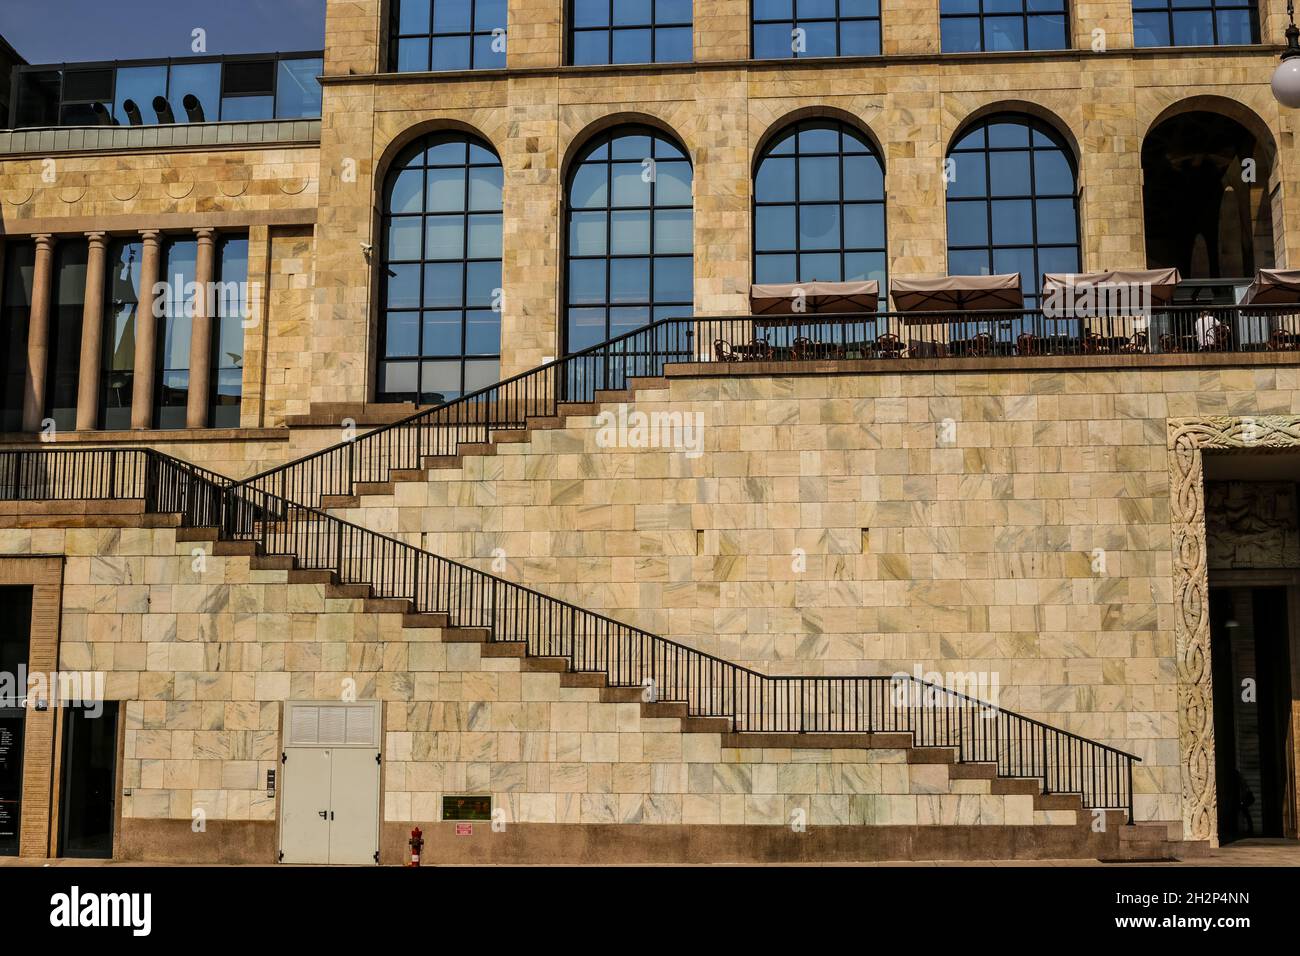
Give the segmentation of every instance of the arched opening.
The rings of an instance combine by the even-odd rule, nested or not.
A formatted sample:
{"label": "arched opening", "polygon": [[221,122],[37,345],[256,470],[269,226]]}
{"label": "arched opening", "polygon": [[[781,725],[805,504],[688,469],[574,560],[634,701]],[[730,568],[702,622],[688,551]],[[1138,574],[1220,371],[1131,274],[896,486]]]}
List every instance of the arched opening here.
{"label": "arched opening", "polygon": [[884,172],[878,151],[865,134],[849,123],[837,119],[820,117],[793,123],[773,136],[765,146],[755,169],[753,194],[754,282],[780,284],[799,282],[877,280],[885,291],[887,266]]}
{"label": "arched opening", "polygon": [[496,153],[480,139],[456,130],[442,130],[421,137],[402,150],[388,171],[382,192],[377,401],[440,404],[499,380],[501,340],[502,206],[503,169]]}
{"label": "arched opening", "polygon": [[1271,151],[1243,124],[1221,113],[1200,110],[1180,113],[1156,124],[1147,134],[1142,150],[1144,216],[1147,264],[1150,268],[1177,267],[1185,280],[1185,294],[1204,302],[1234,302],[1234,289],[1249,282],[1257,269],[1275,266],[1274,212],[1270,184],[1273,172]]}
{"label": "arched opening", "polygon": [[1076,169],[1072,151],[1056,128],[1038,118],[1023,113],[1000,113],[981,118],[963,130],[949,151],[946,201],[948,264],[951,275],[980,275],[1020,273],[1026,307],[1038,307],[1043,273],[1076,273],[1081,268]]}
{"label": "arched opening", "polygon": [[565,352],[573,353],[636,329],[658,319],[689,316],[693,313],[694,289],[692,165],[682,145],[662,132],[647,125],[622,125],[595,135],[578,153],[569,172],[566,191]]}

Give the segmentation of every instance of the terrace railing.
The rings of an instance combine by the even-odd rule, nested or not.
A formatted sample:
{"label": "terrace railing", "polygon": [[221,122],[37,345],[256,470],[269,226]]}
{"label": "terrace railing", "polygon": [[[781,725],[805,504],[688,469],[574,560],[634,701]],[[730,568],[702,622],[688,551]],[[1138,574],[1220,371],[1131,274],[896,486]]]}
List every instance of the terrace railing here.
{"label": "terrace railing", "polygon": [[1201,355],[1210,360],[1225,353],[1300,351],[1300,310],[1295,307],[1223,308],[1176,307],[1141,314],[1075,318],[1056,317],[1043,311],[764,316],[664,319],[262,473],[238,483],[259,493],[319,508],[326,496],[351,495],[356,483],[387,482],[394,470],[420,470],[427,459],[455,456],[462,445],[489,442],[495,432],[528,428],[530,420],[557,415],[563,403],[591,404],[602,392],[626,389],[633,378],[661,376],[669,365],[680,363],[780,362],[793,364],[834,360],[865,360],[884,363],[908,358],[941,361],[975,358],[1029,363],[1048,357],[1077,356],[1103,367],[1117,357],[1151,354]]}

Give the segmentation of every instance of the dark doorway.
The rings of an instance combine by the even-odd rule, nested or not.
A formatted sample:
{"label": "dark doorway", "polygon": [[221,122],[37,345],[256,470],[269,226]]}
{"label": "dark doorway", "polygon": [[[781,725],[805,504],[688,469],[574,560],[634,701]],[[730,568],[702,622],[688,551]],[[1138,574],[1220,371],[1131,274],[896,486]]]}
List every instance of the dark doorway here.
{"label": "dark doorway", "polygon": [[29,586],[0,586],[0,620],[6,623],[0,635],[0,855],[16,856],[19,852],[22,786],[23,750],[25,739],[25,724],[26,670],[28,663],[33,589]]}
{"label": "dark doorway", "polygon": [[1189,112],[1172,117],[1153,128],[1142,145],[1146,247],[1148,268],[1177,266],[1184,279],[1251,278],[1257,268],[1274,267],[1273,212],[1270,190],[1270,155],[1247,129],[1233,119],[1211,112]]}
{"label": "dark doorway", "polygon": [[1254,586],[1212,588],[1210,598],[1219,837],[1221,844],[1249,837],[1284,837],[1290,781],[1286,754],[1291,703],[1290,638],[1287,588]]}
{"label": "dark doorway", "polygon": [[112,853],[115,806],[118,702],[103,702],[101,714],[84,707],[69,708],[65,711],[63,756],[62,807],[59,835],[60,855],[68,857],[110,858]]}

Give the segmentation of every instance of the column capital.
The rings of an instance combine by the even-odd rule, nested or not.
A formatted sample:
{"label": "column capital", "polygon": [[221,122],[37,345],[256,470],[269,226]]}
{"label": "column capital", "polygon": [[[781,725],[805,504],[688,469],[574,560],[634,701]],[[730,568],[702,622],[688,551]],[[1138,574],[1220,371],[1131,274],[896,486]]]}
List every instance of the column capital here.
{"label": "column capital", "polygon": [[201,242],[210,242],[215,240],[216,230],[214,227],[197,227],[192,230]]}
{"label": "column capital", "polygon": [[139,233],[140,237],[146,242],[156,242],[160,239],[161,231],[154,229],[147,229],[145,230],[140,230]]}
{"label": "column capital", "polygon": [[38,248],[47,247],[51,247],[55,244],[55,239],[53,235],[49,233],[42,233],[40,234],[33,234],[31,238],[34,240]]}
{"label": "column capital", "polygon": [[102,231],[90,231],[85,233],[85,238],[92,244],[100,243],[99,244],[105,243],[107,234]]}

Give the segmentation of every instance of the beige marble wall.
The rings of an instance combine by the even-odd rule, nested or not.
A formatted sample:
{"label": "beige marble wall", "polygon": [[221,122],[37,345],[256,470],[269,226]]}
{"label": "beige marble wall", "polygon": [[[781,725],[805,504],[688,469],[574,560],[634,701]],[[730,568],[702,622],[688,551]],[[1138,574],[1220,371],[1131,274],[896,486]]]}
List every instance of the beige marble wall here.
{"label": "beige marble wall", "polygon": [[481,657],[480,644],[443,642],[438,628],[403,628],[401,615],[366,613],[360,600],[329,597],[322,585],[286,583],[286,572],[250,570],[248,559],[215,557],[198,544],[176,541],[173,529],[0,530],[0,553],[66,554],[59,668],[106,673],[104,698],[126,702],[122,816],[128,819],[274,820],[278,809],[263,787],[267,770],[278,769],[282,701],[340,699],[351,680],[358,699],[386,701],[383,812],[386,821],[438,821],[443,793],[490,793],[507,823],[668,824],[1074,825],[1075,810],[1035,809],[1033,795],[992,794],[990,780],[951,778],[948,765],[911,763],[905,750],[739,749],[725,746],[719,733],[682,733],[677,719],[643,717],[639,703],[603,703],[597,689],[562,687],[556,673],[521,672],[518,659]]}
{"label": "beige marble wall", "polygon": [[886,674],[912,671],[996,674],[1003,706],[1138,753],[1144,790],[1157,794],[1158,816],[1177,815],[1179,772],[1166,419],[1201,414],[1278,415],[1300,409],[1300,369],[1069,371],[683,379],[639,393],[630,411],[699,414],[704,438],[697,458],[672,448],[610,446],[598,417],[581,418],[416,482],[400,482],[392,495],[367,496],[343,517],[488,569],[505,558],[505,577],[770,674]]}

